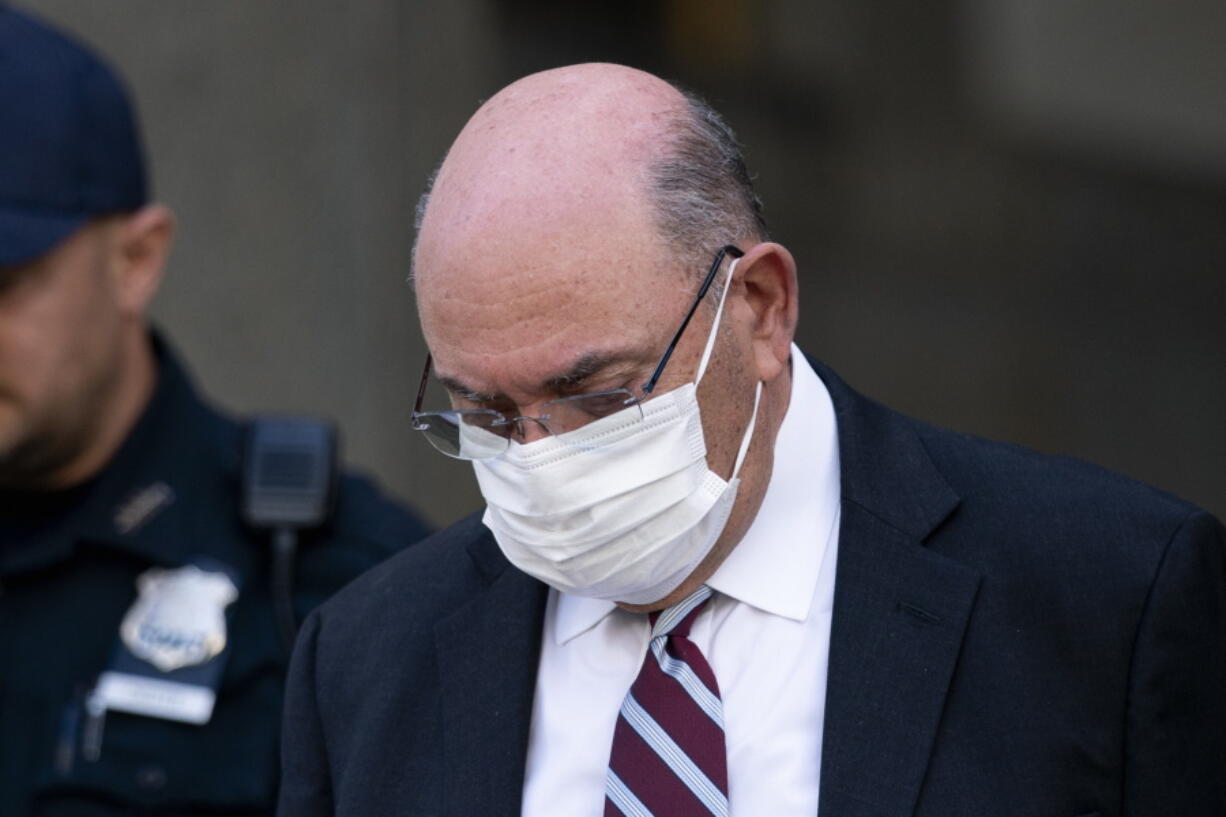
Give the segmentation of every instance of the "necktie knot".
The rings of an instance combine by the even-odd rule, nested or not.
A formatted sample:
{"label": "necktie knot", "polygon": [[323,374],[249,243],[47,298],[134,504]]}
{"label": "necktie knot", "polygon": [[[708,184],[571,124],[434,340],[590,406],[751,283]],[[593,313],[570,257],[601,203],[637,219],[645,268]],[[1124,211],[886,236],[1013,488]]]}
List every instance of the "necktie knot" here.
{"label": "necktie knot", "polygon": [[712,591],[710,587],[703,585],[682,600],[663,610],[649,614],[649,620],[652,626],[651,639],[655,639],[670,635],[683,638],[687,638],[694,621],[711,597]]}

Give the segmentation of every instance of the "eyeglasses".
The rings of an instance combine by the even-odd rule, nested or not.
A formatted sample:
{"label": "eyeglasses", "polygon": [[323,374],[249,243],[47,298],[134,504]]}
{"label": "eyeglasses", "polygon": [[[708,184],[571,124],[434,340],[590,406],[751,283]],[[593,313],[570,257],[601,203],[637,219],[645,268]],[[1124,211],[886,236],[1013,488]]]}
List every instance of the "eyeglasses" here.
{"label": "eyeglasses", "polygon": [[526,424],[533,423],[552,435],[561,435],[630,407],[640,407],[652,395],[678,343],[712,284],[726,257],[741,258],[745,253],[734,245],[724,245],[717,253],[688,311],[649,379],[641,388],[641,394],[637,395],[625,388],[579,394],[554,399],[543,403],[543,413],[536,416],[509,416],[494,409],[456,409],[422,412],[422,407],[432,371],[432,356],[427,355],[412,417],[412,429],[421,432],[438,451],[450,457],[469,460],[493,458],[503,453],[509,446],[512,439],[523,438]]}

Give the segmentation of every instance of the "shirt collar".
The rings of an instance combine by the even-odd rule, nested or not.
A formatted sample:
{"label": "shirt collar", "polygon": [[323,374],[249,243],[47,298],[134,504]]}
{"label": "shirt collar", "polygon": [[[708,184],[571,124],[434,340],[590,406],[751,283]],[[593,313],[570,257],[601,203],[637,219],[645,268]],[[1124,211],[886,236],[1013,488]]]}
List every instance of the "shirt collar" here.
{"label": "shirt collar", "polygon": [[618,609],[615,603],[601,599],[582,597],[550,589],[556,596],[555,640],[557,644],[562,645],[594,627],[606,617]]}
{"label": "shirt collar", "polygon": [[[834,409],[827,390],[795,343],[791,350],[792,384],[788,407],[776,438],[773,470],[763,502],[747,533],[707,583],[716,591],[766,612],[802,622],[808,616],[824,555],[837,518],[840,492],[838,444]],[[556,592],[555,640],[562,645],[595,626],[618,607],[612,602]]]}

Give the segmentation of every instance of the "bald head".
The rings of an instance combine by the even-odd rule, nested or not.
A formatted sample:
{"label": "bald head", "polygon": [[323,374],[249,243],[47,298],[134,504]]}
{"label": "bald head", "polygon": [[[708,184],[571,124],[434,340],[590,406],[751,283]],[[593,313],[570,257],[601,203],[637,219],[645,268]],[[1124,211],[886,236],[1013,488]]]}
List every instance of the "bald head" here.
{"label": "bald head", "polygon": [[460,133],[439,170],[419,231],[416,264],[420,283],[451,265],[440,260],[467,258],[466,247],[482,253],[498,252],[510,257],[565,243],[596,256],[605,251],[614,234],[650,240],[650,206],[647,196],[646,168],[660,155],[669,126],[685,108],[686,101],[671,85],[642,72],[619,66],[594,64],[557,69],[529,76],[509,86],[483,105]]}
{"label": "bald head", "polygon": [[[595,231],[623,242],[650,243],[679,261],[696,265],[722,244],[741,239],[766,239],[765,226],[735,137],[719,115],[702,101],[645,72],[618,65],[584,64],[540,72],[509,85],[480,108],[457,138],[419,208],[415,272],[434,268],[425,261],[466,245],[519,247],[523,242],[573,242]],[[655,228],[617,236],[614,228]]]}

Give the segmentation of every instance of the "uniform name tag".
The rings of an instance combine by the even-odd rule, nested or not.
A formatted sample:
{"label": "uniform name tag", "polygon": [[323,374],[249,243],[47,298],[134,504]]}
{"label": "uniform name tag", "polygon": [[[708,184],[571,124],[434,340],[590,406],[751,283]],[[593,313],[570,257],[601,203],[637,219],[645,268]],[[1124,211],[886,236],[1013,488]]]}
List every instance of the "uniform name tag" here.
{"label": "uniform name tag", "polygon": [[199,725],[207,723],[211,717],[217,694],[213,689],[192,684],[112,671],[106,671],[100,676],[93,694],[95,701],[105,709]]}

